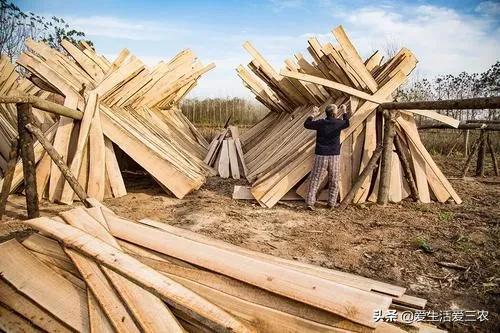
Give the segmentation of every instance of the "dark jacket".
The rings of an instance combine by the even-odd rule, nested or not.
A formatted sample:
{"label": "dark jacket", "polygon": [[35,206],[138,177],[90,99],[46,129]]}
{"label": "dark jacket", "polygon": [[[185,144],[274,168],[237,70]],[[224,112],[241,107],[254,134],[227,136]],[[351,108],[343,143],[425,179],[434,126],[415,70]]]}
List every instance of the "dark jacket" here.
{"label": "dark jacket", "polygon": [[328,117],[324,119],[313,120],[313,117],[308,117],[304,123],[304,127],[312,130],[316,130],[316,140],[315,155],[339,155],[341,146],[340,141],[340,135],[341,131],[349,126],[349,117],[345,112],[343,115],[343,119],[337,119],[332,117]]}

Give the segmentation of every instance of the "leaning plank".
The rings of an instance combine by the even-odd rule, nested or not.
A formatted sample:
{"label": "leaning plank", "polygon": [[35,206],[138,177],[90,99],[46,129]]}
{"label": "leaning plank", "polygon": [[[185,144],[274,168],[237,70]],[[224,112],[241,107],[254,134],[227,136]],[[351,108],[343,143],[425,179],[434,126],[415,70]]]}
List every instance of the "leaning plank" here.
{"label": "leaning plank", "polygon": [[173,307],[180,308],[184,311],[188,311],[191,316],[216,330],[240,332],[251,332],[243,324],[221,309],[189,290],[126,254],[90,235],[83,232],[76,228],[43,217],[26,221],[24,223],[48,234],[62,242],[66,246],[77,250],[93,258],[104,265],[135,282],[160,297]]}
{"label": "leaning plank", "polygon": [[[76,176],[79,175],[82,164],[84,149],[87,144],[91,125],[93,119],[97,104],[97,100],[98,96],[94,93],[90,93],[86,103],[83,117],[80,124],[79,135],[78,135],[76,151],[72,160],[70,168],[71,173]],[[73,200],[74,192],[69,182],[65,182],[61,195],[60,202],[67,204],[72,204]],[[85,188],[85,184],[80,184]]]}
{"label": "leaning plank", "polygon": [[429,118],[436,120],[440,122],[448,125],[455,128],[458,128],[460,121],[454,118],[444,115],[432,110],[400,110],[406,113],[411,113],[420,115]]}
{"label": "leaning plank", "polygon": [[[61,116],[58,123],[58,126],[53,145],[55,149],[62,157],[64,162],[68,163],[68,152],[70,141],[71,133],[73,129],[74,125],[73,119]],[[49,181],[49,200],[52,202],[59,200],[61,195],[65,180],[60,170],[54,161],[52,161],[51,168],[51,175]],[[72,96],[67,96],[63,105],[72,109],[76,109],[78,104],[78,99]]]}
{"label": "leaning plank", "polygon": [[114,197],[120,197],[126,195],[127,193],[126,189],[121,173],[115,153],[112,141],[106,137],[104,137],[105,149],[105,162],[106,172],[108,177],[112,192]]}
{"label": "leaning plank", "polygon": [[[381,308],[388,308],[391,302],[389,297],[381,296],[305,274],[300,272],[275,265],[265,261],[221,249],[178,236],[153,228],[129,221],[108,213],[104,213],[112,234],[117,237],[128,241],[206,268],[262,288],[321,308],[366,326],[375,328],[377,324],[372,320],[373,310]],[[359,298],[364,300],[362,304],[356,302]]]}
{"label": "leaning plank", "polygon": [[59,332],[63,333],[72,331],[69,328],[65,326],[59,321],[44,310],[35,303],[25,296],[19,293],[5,282],[0,279],[0,298],[1,302],[11,309],[24,317],[29,319],[35,325],[48,332]]}
{"label": "leaning plank", "polygon": [[219,174],[221,178],[229,178],[229,167],[230,161],[228,143],[227,139],[223,139],[222,144],[219,154],[219,159],[217,167],[218,171]]}
{"label": "leaning plank", "polygon": [[0,248],[2,255],[0,257],[0,270],[4,279],[17,290],[25,295],[40,306],[74,330],[81,332],[89,332],[88,319],[87,298],[86,293],[58,275],[35,257],[14,239],[0,244]]}
{"label": "leaning plank", "polygon": [[228,138],[227,141],[228,149],[229,161],[232,179],[240,179],[239,167],[238,163],[238,159],[236,151],[235,140],[231,138]]}
{"label": "leaning plank", "polygon": [[[104,138],[102,131],[99,108],[97,108],[91,123],[89,134],[89,173],[87,191],[88,196],[95,198],[100,201],[104,200],[106,173],[106,165],[105,161],[106,155],[106,150]],[[121,179],[121,174],[113,175],[116,178]],[[109,168],[114,170],[112,167]]]}

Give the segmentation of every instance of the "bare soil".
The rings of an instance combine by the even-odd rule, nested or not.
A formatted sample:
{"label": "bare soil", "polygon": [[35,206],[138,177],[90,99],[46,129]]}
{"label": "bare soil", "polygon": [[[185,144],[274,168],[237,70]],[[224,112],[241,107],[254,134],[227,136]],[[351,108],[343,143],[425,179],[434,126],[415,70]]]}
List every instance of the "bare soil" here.
{"label": "bare soil", "polygon": [[[464,200],[464,204],[420,204],[408,201],[383,207],[370,204],[350,207],[342,212],[320,208],[313,212],[304,210],[302,202],[279,203],[272,209],[266,209],[251,201],[236,201],[231,198],[233,185],[246,182],[212,178],[198,191],[181,200],[170,197],[147,175],[129,174],[126,179],[129,193],[126,197],[106,200],[105,204],[120,215],[132,219],[150,218],[194,231],[244,247],[278,256],[345,271],[406,287],[408,294],[426,298],[428,302],[427,308],[433,310],[463,309],[490,311],[487,323],[443,324],[439,327],[455,332],[500,332],[500,273],[499,269],[500,177],[492,177],[477,179],[451,179],[452,184]],[[24,235],[28,232],[20,221],[25,218],[24,196],[12,195],[7,207],[7,214],[0,226],[0,240]],[[451,158],[435,158],[449,177],[457,177],[463,161]],[[43,201],[41,205],[42,215],[50,216],[71,208]],[[466,269],[442,267],[439,262],[455,263]],[[427,253],[419,245],[423,242],[431,246],[434,252]]]}

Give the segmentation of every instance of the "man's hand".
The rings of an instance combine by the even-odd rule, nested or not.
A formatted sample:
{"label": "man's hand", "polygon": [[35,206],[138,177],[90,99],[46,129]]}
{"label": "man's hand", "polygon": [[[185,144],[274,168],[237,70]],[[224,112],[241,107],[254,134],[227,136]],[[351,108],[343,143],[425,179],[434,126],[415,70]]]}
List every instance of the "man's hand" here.
{"label": "man's hand", "polygon": [[316,107],[313,107],[313,111],[311,115],[311,117],[315,118],[320,115],[320,111],[318,107],[314,106]]}

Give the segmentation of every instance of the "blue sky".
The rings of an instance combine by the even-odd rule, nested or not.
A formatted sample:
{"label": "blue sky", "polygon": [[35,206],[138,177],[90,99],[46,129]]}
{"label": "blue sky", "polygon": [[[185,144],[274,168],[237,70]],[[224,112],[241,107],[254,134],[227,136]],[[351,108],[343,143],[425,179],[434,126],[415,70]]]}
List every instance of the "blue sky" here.
{"label": "blue sky", "polygon": [[53,15],[65,18],[73,26],[85,32],[94,43],[98,52],[113,60],[122,48],[128,48],[148,65],[152,66],[162,59],[168,59],[183,48],[191,48],[199,57],[203,63],[215,62],[217,67],[203,77],[198,86],[193,92],[192,96],[250,96],[233,70],[237,65],[249,63],[250,57],[241,46],[246,40],[250,40],[277,69],[281,68],[284,60],[299,51],[306,55],[307,37],[316,36],[322,41],[334,41],[330,30],[341,23],[363,57],[378,49],[383,51],[394,46],[405,46],[411,49],[420,61],[415,76],[433,76],[443,73],[457,73],[463,71],[484,71],[500,58],[500,4],[499,0],[489,1],[427,1],[415,0],[411,1],[313,0],[211,1],[123,1],[107,0],[93,1],[54,0],[46,1],[14,1],[22,10],[35,12],[48,17]]}

